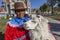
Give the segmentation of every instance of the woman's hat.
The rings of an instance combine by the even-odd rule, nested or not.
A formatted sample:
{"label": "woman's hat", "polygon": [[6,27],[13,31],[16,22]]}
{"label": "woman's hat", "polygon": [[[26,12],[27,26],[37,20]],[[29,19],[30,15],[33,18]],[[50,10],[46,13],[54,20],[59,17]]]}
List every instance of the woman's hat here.
{"label": "woman's hat", "polygon": [[19,10],[17,9],[21,10],[25,10],[26,8],[26,6],[24,2],[22,1],[20,2],[15,2],[14,5],[14,10]]}

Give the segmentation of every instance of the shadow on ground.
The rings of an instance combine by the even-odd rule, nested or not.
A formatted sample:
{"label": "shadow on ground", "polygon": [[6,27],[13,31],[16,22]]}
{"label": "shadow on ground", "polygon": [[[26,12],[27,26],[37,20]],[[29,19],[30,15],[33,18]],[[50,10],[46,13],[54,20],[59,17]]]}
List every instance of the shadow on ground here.
{"label": "shadow on ground", "polygon": [[60,32],[60,24],[54,23],[49,23],[51,27],[51,31]]}
{"label": "shadow on ground", "polygon": [[[49,23],[51,27],[51,29],[49,30],[56,32],[60,32],[60,24],[56,23]],[[60,37],[60,34],[53,33],[53,35],[55,35]]]}
{"label": "shadow on ground", "polygon": [[0,34],[0,40],[4,40],[4,35],[1,31]]}
{"label": "shadow on ground", "polygon": [[52,34],[60,37],[60,35],[58,34],[54,34],[56,33]]}

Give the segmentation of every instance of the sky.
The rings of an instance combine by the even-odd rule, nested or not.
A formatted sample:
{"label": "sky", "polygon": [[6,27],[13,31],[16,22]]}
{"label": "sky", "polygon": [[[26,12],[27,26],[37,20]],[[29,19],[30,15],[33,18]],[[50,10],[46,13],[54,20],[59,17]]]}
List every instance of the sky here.
{"label": "sky", "polygon": [[2,0],[0,0],[0,7],[2,4]]}
{"label": "sky", "polygon": [[38,8],[44,4],[47,0],[30,0],[31,2],[31,8]]}
{"label": "sky", "polygon": [[[31,4],[31,8],[38,8],[46,2],[46,0],[30,0]],[[2,0],[0,0],[0,7],[2,4]]]}

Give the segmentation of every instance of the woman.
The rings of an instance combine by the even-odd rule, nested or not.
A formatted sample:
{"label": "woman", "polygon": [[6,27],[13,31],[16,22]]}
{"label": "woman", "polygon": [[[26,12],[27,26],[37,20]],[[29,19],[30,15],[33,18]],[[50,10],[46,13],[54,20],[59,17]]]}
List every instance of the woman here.
{"label": "woman", "polygon": [[29,37],[29,31],[24,29],[23,27],[24,25],[23,26],[24,22],[26,22],[30,19],[26,16],[25,16],[24,12],[25,14],[25,10],[23,2],[17,2],[14,4],[15,10],[15,14],[16,12],[17,17],[13,18],[12,20],[7,23],[7,25],[5,35],[5,40],[30,40]]}

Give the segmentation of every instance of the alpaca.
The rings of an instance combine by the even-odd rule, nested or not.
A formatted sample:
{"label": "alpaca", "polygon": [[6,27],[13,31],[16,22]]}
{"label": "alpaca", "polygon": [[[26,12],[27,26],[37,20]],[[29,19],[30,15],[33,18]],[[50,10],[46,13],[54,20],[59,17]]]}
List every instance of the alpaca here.
{"label": "alpaca", "polygon": [[33,18],[24,24],[26,25],[23,27],[27,30],[29,30],[29,33],[31,40],[55,40],[55,39],[52,34],[51,34],[49,29],[48,28],[48,20],[42,16],[40,15],[37,16],[35,15],[30,16]]}

